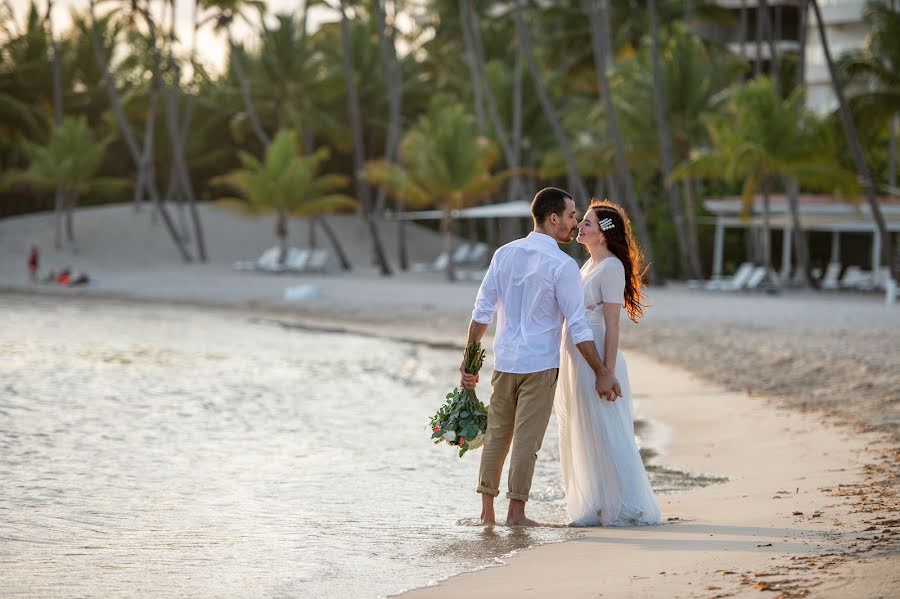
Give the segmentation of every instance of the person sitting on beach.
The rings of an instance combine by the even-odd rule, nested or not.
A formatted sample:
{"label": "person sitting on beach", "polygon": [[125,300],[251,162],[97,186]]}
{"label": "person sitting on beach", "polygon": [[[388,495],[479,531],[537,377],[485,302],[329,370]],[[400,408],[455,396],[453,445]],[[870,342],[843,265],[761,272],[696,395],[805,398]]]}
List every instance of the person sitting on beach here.
{"label": "person sitting on beach", "polygon": [[39,247],[32,244],[28,260],[29,280],[31,284],[37,283],[37,276],[39,265]]}
{"label": "person sitting on beach", "polygon": [[57,284],[65,286],[69,285],[71,278],[71,268],[66,266],[57,276]]}
{"label": "person sitting on beach", "polygon": [[90,284],[90,278],[87,273],[82,272],[69,283],[69,286],[76,286],[85,285],[85,286]]}

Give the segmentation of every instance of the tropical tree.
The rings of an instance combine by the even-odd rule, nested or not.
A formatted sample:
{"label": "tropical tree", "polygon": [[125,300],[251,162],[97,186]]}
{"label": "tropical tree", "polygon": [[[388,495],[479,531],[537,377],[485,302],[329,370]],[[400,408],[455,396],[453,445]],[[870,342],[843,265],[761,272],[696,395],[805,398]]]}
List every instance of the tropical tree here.
{"label": "tropical tree", "polygon": [[73,221],[73,212],[80,196],[91,192],[107,194],[126,188],[129,183],[123,179],[96,177],[97,173],[103,162],[107,146],[112,139],[96,140],[84,117],[66,117],[59,126],[53,127],[48,143],[44,146],[26,142],[25,146],[30,158],[30,167],[25,171],[8,174],[8,183],[23,182],[31,185],[40,191],[54,191],[61,197],[63,210],[57,212],[55,242],[57,248],[62,248],[63,228],[63,211],[65,215],[65,231],[67,240],[74,249],[75,239]]}
{"label": "tropical tree", "polygon": [[[885,219],[877,199],[875,187],[870,171],[864,157],[854,120],[844,94],[842,83],[838,75],[836,66],[832,57],[827,37],[826,27],[817,0],[809,0],[815,17],[822,47],[831,79],[833,88],[838,104],[839,115],[844,133],[857,173],[860,178],[871,213],[882,240],[890,239]],[[882,243],[882,255],[889,268],[892,277],[896,275],[896,264],[895,255],[889,243]]]}
{"label": "tropical tree", "polygon": [[366,153],[359,99],[350,43],[350,27],[346,0],[340,0],[340,21],[343,71],[347,90],[347,104],[353,142],[353,164],[356,195],[362,207],[363,216],[368,226],[372,241],[375,258],[382,275],[391,275],[392,271],[388,262],[377,226],[372,204],[371,191],[366,181],[361,175]]}
{"label": "tropical tree", "polygon": [[840,193],[851,199],[858,190],[855,174],[840,165],[835,144],[827,137],[827,130],[815,116],[804,108],[802,95],[798,92],[783,100],[768,77],[760,77],[735,90],[726,112],[708,119],[708,126],[712,147],[694,152],[689,160],[676,167],[671,176],[676,179],[690,176],[741,183],[745,215],[752,210],[757,192],[763,196],[763,264],[769,271],[770,280],[775,281],[771,274],[770,211],[770,194],[780,185],[787,185],[798,258],[802,271],[808,272],[808,252],[803,237],[796,196],[800,185],[810,189]]}
{"label": "tropical tree", "polygon": [[885,124],[889,130],[888,184],[892,194],[896,194],[896,181],[897,163],[896,142],[900,120],[900,7],[896,7],[896,3],[885,0],[868,1],[863,17],[870,30],[864,48],[843,57],[838,64],[841,72],[850,82],[859,84],[853,96],[849,98],[849,105],[854,115]]}
{"label": "tropical tree", "polygon": [[604,104],[608,135],[613,145],[618,178],[625,191],[623,198],[638,236],[644,242],[644,251],[649,265],[648,274],[651,283],[660,283],[659,277],[654,265],[654,254],[645,217],[639,204],[625,150],[624,141],[619,127],[607,73],[607,44],[604,40],[610,36],[608,9],[607,0],[584,0],[583,4],[589,20],[591,29],[591,40],[594,56],[594,62],[600,94]]}
{"label": "tropical tree", "polygon": [[289,130],[280,130],[266,150],[262,161],[244,150],[238,154],[243,167],[213,179],[214,184],[226,185],[238,192],[243,199],[229,197],[219,200],[221,204],[255,215],[273,212],[276,216],[275,235],[280,245],[279,264],[286,261],[288,242],[288,223],[291,216],[313,217],[322,213],[357,208],[357,203],[351,197],[335,192],[348,184],[348,178],[342,175],[330,174],[320,174],[321,165],[329,158],[330,151],[324,147],[311,154],[301,155],[296,132]]}
{"label": "tropical tree", "polygon": [[479,135],[476,119],[457,104],[449,104],[445,98],[436,98],[427,114],[421,116],[414,126],[402,139],[400,151],[400,165],[384,160],[367,162],[362,175],[371,183],[384,186],[388,193],[405,201],[408,205],[422,207],[436,204],[443,212],[441,228],[444,239],[444,249],[449,259],[446,272],[449,280],[456,280],[453,256],[454,211],[478,202],[499,190],[511,175],[509,171],[492,175],[491,168],[500,156],[493,142]]}

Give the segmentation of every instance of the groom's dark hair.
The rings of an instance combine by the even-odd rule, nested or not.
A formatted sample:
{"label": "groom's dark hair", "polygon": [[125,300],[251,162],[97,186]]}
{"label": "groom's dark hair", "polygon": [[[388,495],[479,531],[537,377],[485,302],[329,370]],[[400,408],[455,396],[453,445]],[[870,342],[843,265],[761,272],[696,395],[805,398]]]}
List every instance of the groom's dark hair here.
{"label": "groom's dark hair", "polygon": [[553,187],[546,187],[535,194],[531,207],[531,212],[537,225],[542,225],[546,219],[551,214],[560,214],[565,210],[566,204],[566,199],[571,199],[572,197],[569,193],[561,189]]}

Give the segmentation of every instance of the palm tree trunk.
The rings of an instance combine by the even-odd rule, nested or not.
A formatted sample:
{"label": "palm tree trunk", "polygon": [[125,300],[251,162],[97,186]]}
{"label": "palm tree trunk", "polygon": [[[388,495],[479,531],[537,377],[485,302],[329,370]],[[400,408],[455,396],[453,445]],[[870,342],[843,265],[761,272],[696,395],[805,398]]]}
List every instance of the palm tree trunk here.
{"label": "palm tree trunk", "polygon": [[762,73],[762,45],[764,16],[763,15],[763,5],[761,1],[757,1],[757,5],[755,35],[755,52],[754,73],[754,77],[759,77]]}
{"label": "palm tree trunk", "polygon": [[896,178],[897,174],[897,137],[900,132],[900,116],[895,116],[891,118],[889,127],[888,168],[888,175],[889,195],[894,198],[898,195]]}
{"label": "palm tree trunk", "polygon": [[[469,37],[474,45],[475,63],[479,74],[476,83],[483,85],[483,90],[488,109],[488,113],[509,170],[517,170],[519,165],[505,126],[501,120],[496,99],[487,76],[485,55],[477,15],[472,0],[460,0],[461,14],[465,26],[469,31]],[[518,176],[510,177],[509,186],[513,195],[517,195],[519,186]]]}
{"label": "palm tree trunk", "polygon": [[798,268],[803,275],[804,286],[810,286],[814,284],[814,280],[811,274],[810,265],[809,253],[805,231],[802,228],[802,223],[800,218],[798,197],[799,191],[799,184],[796,179],[790,178],[787,182],[787,194],[792,223],[794,246],[797,259]]}
{"label": "palm tree trunk", "polygon": [[886,223],[876,196],[874,183],[864,158],[855,126],[838,77],[828,44],[825,26],[817,0],[810,0],[816,19],[820,38],[835,94],[838,101],[842,125],[855,166],[862,183],[871,213],[882,239],[882,251],[883,263],[889,266],[891,275],[895,277],[896,269],[895,254],[892,250],[891,244],[887,242],[890,238]]}
{"label": "palm tree trunk", "polygon": [[279,247],[278,264],[284,266],[286,262],[288,250],[288,228],[287,221],[288,217],[286,212],[279,210],[276,216],[276,224],[275,233],[278,240]]}
{"label": "palm tree trunk", "polygon": [[672,144],[666,111],[665,83],[662,76],[660,62],[658,17],[654,0],[647,0],[650,24],[651,54],[654,100],[654,104],[662,167],[662,183],[671,208],[680,260],[681,271],[689,278],[699,279],[701,275],[690,262],[685,221],[677,188],[670,180],[673,165]]}
{"label": "palm tree trunk", "polygon": [[65,197],[65,210],[66,216],[65,221],[66,237],[72,251],[77,252],[75,244],[74,226],[73,219],[74,208],[77,202],[78,193],[70,192]]}
{"label": "palm tree trunk", "polygon": [[227,33],[227,40],[230,53],[230,61],[239,85],[240,92],[254,133],[265,150],[271,144],[271,140],[263,128],[257,112],[250,92],[249,83],[241,61],[240,50],[235,46],[230,28]]}
{"label": "palm tree trunk", "polygon": [[805,80],[806,64],[806,51],[808,20],[808,5],[802,4],[799,8],[800,13],[799,22],[799,51],[797,61],[796,80],[795,84],[804,96],[806,88]]}
{"label": "palm tree trunk", "polygon": [[748,15],[747,0],[742,0],[741,4],[740,13],[739,38],[739,48],[742,59],[746,59],[746,47],[748,24]]}
{"label": "palm tree trunk", "polygon": [[694,182],[691,178],[687,178],[684,182],[684,193],[683,197],[687,226],[687,235],[689,254],[689,258],[693,272],[698,273],[695,277],[703,278],[703,264],[700,255],[700,250],[699,235],[694,198]]}
{"label": "palm tree trunk", "polygon": [[466,13],[467,7],[465,0],[458,0],[460,15],[460,24],[462,29],[464,50],[467,63],[472,81],[472,85],[475,113],[479,135],[484,136],[486,131],[485,123],[483,93],[483,87],[480,82],[480,72],[476,63],[476,56]]}
{"label": "palm tree trunk", "polygon": [[514,12],[518,41],[522,45],[526,63],[538,95],[538,98],[545,116],[552,129],[565,161],[569,184],[573,187],[574,195],[579,198],[588,198],[588,191],[583,179],[578,170],[577,163],[570,143],[552,104],[545,84],[535,61],[530,29],[524,20],[522,13],[524,3],[519,0],[518,7]]}
{"label": "palm tree trunk", "polygon": [[54,248],[61,251],[63,244],[64,209],[65,207],[65,196],[63,190],[57,187],[55,195],[54,214],[55,222]]}
{"label": "palm tree trunk", "polygon": [[[128,122],[105,58],[102,52],[99,37],[96,30],[95,7],[95,0],[91,0],[90,7],[92,47],[95,59],[100,67],[107,90],[111,106],[119,124],[125,142],[134,163],[140,172],[141,166],[141,150],[136,141],[132,130]],[[191,257],[180,237],[170,216],[165,208],[159,201],[159,195],[155,180],[151,176],[146,184],[155,205],[159,205],[159,211],[168,232],[185,262],[191,262]]]}
{"label": "palm tree trunk", "polygon": [[318,215],[313,217],[320,226],[332,245],[342,269],[349,272],[353,269],[340,242],[327,220],[322,215]]}
{"label": "palm tree trunk", "polygon": [[454,261],[454,220],[450,208],[445,208],[441,224],[441,228],[444,244],[444,251],[448,258],[446,270],[446,275],[449,281],[453,282],[456,281],[456,267]]}
{"label": "palm tree trunk", "polygon": [[376,261],[383,276],[392,275],[372,212],[370,189],[365,180],[360,176],[365,160],[364,143],[362,129],[362,123],[356,86],[355,82],[349,35],[349,25],[346,10],[347,0],[341,0],[340,4],[341,20],[341,33],[344,77],[347,88],[347,103],[353,141],[353,154],[354,176],[357,197],[362,207],[364,216],[371,236]]}
{"label": "palm tree trunk", "polygon": [[777,94],[780,94],[779,58],[776,45],[775,32],[769,14],[768,4],[766,0],[759,0],[760,13],[764,15],[764,22],[767,32],[767,43],[769,48],[770,58],[770,76]]}
{"label": "palm tree trunk", "polygon": [[770,282],[774,282],[775,278],[772,270],[771,261],[771,234],[770,211],[770,200],[768,180],[764,179],[761,184],[761,188],[763,199],[763,222],[761,246],[762,261],[767,273],[767,278]]}
{"label": "palm tree trunk", "polygon": [[625,187],[624,200],[649,264],[648,275],[651,285],[663,283],[654,266],[652,242],[644,215],[637,199],[624,147],[624,143],[618,123],[606,70],[603,66],[607,60],[603,43],[604,36],[609,34],[608,8],[605,0],[584,0],[584,6],[590,20],[591,38],[597,79],[606,113],[607,133],[614,146],[617,172],[620,183]]}

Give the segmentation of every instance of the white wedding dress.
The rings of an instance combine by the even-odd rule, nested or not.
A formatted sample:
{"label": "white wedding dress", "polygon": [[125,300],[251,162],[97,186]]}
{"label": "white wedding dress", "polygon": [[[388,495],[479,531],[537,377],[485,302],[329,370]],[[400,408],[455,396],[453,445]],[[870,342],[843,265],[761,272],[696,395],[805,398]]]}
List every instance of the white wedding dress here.
{"label": "white wedding dress", "polygon": [[[555,409],[559,427],[559,440],[562,475],[566,493],[568,514],[574,524],[580,526],[623,526],[660,523],[660,511],[642,462],[634,436],[631,392],[625,360],[621,352],[617,356],[615,374],[624,394],[613,402],[600,398],[595,388],[595,375],[565,330],[563,335],[559,376],[555,399]],[[590,259],[580,271],[584,289],[587,320],[593,331],[598,352],[603,359],[605,327],[602,302],[624,304],[625,273],[623,263],[615,256],[595,263]]]}

